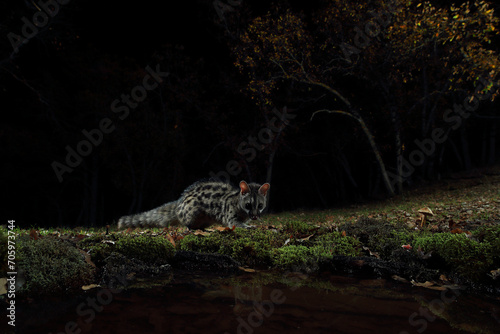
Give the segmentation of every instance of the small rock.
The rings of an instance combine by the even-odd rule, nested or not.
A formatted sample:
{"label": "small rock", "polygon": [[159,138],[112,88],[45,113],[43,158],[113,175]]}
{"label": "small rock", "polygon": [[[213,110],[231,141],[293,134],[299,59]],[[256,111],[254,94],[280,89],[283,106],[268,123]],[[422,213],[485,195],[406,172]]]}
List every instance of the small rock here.
{"label": "small rock", "polygon": [[126,286],[135,279],[137,275],[157,276],[158,275],[165,274],[171,271],[171,267],[169,264],[157,265],[149,265],[141,261],[134,258],[130,259],[120,253],[113,252],[111,255],[106,258],[101,277],[100,282],[101,285],[105,285],[109,288],[114,288]]}

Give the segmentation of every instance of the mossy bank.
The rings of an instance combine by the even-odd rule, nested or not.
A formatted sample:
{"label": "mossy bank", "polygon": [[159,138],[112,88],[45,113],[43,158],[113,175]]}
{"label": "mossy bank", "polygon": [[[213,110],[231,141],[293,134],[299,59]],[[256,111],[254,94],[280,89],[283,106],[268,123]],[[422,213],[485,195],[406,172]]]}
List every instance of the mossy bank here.
{"label": "mossy bank", "polygon": [[[79,292],[84,285],[97,284],[114,286],[131,284],[138,278],[167,274],[178,268],[219,272],[223,269],[232,273],[239,267],[267,270],[296,271],[311,274],[327,271],[350,275],[391,276],[396,275],[409,281],[413,280],[417,282],[447,280],[447,284],[459,284],[500,294],[495,273],[500,266],[500,225],[494,223],[478,227],[467,233],[434,232],[425,228],[416,230],[403,223],[363,218],[354,223],[328,224],[316,224],[306,217],[302,220],[283,219],[270,225],[258,226],[254,229],[216,230],[202,233],[170,229],[158,230],[112,231],[108,234],[99,230],[89,237],[78,233],[68,233],[57,236],[53,233],[36,237],[26,231],[20,231],[17,240],[17,260],[21,274],[19,293],[29,296],[54,296]],[[189,255],[197,253],[208,254],[203,256]],[[116,280],[117,275],[125,278],[121,280]],[[189,266],[184,265],[186,261],[192,261]]]}

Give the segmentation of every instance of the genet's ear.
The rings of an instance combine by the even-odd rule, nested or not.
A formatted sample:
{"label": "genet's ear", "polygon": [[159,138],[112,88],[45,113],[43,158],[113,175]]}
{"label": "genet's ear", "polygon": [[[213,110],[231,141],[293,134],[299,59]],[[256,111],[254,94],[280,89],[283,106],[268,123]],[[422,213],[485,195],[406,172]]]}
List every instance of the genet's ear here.
{"label": "genet's ear", "polygon": [[248,185],[245,181],[241,181],[239,185],[240,187],[241,194],[244,195],[250,192],[249,186]]}
{"label": "genet's ear", "polygon": [[262,185],[259,189],[259,194],[264,195],[262,196],[266,196],[268,189],[269,191],[270,185],[269,183],[266,183]]}

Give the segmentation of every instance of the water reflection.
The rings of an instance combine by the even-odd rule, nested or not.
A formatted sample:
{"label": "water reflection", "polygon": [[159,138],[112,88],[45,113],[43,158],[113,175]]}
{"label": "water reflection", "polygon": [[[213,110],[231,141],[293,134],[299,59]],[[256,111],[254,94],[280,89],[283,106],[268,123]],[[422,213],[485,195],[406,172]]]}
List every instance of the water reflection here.
{"label": "water reflection", "polygon": [[83,297],[68,301],[34,301],[29,305],[20,306],[18,328],[20,333],[262,333],[400,333],[463,333],[459,329],[475,333],[497,333],[500,326],[500,300],[474,296],[461,291],[435,291],[397,282],[380,279],[361,279],[333,276],[314,277],[293,273],[277,275],[266,271],[226,278],[175,274],[173,279],[145,288],[131,288],[107,292],[102,289],[91,290]]}

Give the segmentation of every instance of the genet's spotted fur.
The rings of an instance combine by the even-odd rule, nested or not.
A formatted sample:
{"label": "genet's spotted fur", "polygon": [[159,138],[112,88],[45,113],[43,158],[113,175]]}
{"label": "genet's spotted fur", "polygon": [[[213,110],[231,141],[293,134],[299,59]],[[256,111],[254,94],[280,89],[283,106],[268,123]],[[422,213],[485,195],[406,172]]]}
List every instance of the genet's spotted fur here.
{"label": "genet's spotted fur", "polygon": [[137,227],[163,227],[177,225],[182,225],[192,229],[202,229],[214,224],[221,224],[228,227],[248,227],[247,223],[251,220],[258,219],[265,208],[267,203],[267,193],[270,187],[268,183],[262,185],[241,181],[238,189],[226,183],[215,181],[199,181],[186,189],[178,200],[168,203],[149,211],[133,215],[121,217],[118,223],[118,228]]}

